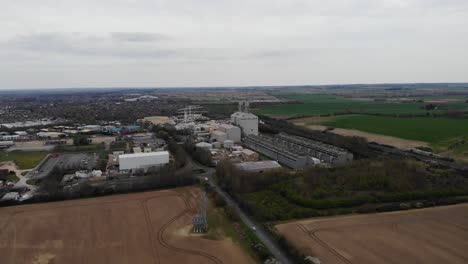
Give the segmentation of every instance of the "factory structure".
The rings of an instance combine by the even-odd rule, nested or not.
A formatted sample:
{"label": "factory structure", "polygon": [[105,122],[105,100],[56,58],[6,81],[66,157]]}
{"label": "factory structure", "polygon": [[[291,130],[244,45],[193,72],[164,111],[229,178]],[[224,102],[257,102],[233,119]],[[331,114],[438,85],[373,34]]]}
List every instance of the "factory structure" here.
{"label": "factory structure", "polygon": [[140,153],[124,154],[118,155],[119,170],[124,171],[140,169],[146,169],[152,167],[157,167],[162,166],[169,163],[169,151],[159,151],[157,152]]}
{"label": "factory structure", "polygon": [[238,111],[232,114],[230,119],[231,123],[241,128],[244,135],[258,135],[258,117],[255,115],[249,112],[249,106],[250,108],[249,102],[243,101],[239,103],[239,107]]}
{"label": "factory structure", "polygon": [[344,164],[353,160],[353,155],[344,149],[331,145],[305,138],[284,133],[280,133],[273,137],[249,135],[244,138],[244,145],[292,168],[297,169],[301,169],[313,166],[321,163],[334,164]]}
{"label": "factory structure", "polygon": [[[230,116],[229,120],[214,120],[195,122],[196,119],[200,120],[200,115],[194,116],[194,108],[198,113],[203,112],[197,107],[183,108],[184,116],[180,121],[176,120],[177,124],[185,128],[190,127],[196,142],[196,147],[210,152],[213,165],[215,165],[223,159],[230,159],[235,163],[239,163],[238,168],[247,172],[264,171],[278,168],[279,163],[294,169],[303,169],[322,164],[335,165],[340,164],[344,164],[353,160],[353,155],[346,150],[338,147],[309,139],[284,133],[280,133],[274,136],[261,135],[258,130],[259,118],[250,111],[250,103],[242,100],[238,105],[238,110]],[[269,162],[261,161],[260,154],[270,158],[275,162]]]}

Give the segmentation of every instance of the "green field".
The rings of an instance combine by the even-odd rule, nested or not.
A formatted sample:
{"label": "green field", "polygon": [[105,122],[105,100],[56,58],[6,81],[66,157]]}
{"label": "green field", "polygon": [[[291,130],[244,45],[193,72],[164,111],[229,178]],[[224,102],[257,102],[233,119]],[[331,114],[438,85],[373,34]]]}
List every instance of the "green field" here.
{"label": "green field", "polygon": [[20,169],[30,169],[35,167],[47,154],[47,152],[41,151],[33,152],[11,151],[13,152],[0,151],[0,161],[14,161]]}
{"label": "green field", "polygon": [[419,117],[407,118],[403,118],[379,116],[353,115],[348,116],[337,116],[328,121],[320,123],[327,126],[334,127],[359,130],[379,134],[392,136],[400,138],[427,142],[440,151],[445,146],[449,145],[452,139],[468,135],[468,119]]}
{"label": "green field", "polygon": [[[283,104],[263,107],[257,111],[257,114],[279,116],[303,116],[332,115],[338,113],[350,113],[373,114],[426,114],[428,111],[424,109],[425,103],[406,103],[379,101],[363,101],[353,100],[339,96],[328,94],[309,94],[279,93],[275,96],[298,101],[303,103],[291,104]],[[450,103],[442,103],[437,105],[446,110],[438,110],[430,112],[442,112],[448,110],[467,110],[468,104],[459,102],[452,102]]]}
{"label": "green field", "polygon": [[10,171],[10,173],[5,177],[3,178],[9,181],[15,182],[19,181],[19,178],[14,172]]}
{"label": "green field", "polygon": [[227,238],[231,239],[235,243],[239,245],[255,259],[259,263],[263,263],[259,257],[256,253],[251,247],[251,243],[261,243],[254,232],[247,226],[243,222],[231,219],[226,213],[226,208],[210,208],[207,213],[209,228],[208,232],[204,236],[205,238],[215,240],[221,240]]}
{"label": "green field", "polygon": [[100,151],[105,150],[105,145],[103,144],[92,144],[88,145],[77,146],[71,145],[60,145],[55,147],[54,150],[56,152],[87,152]]}
{"label": "green field", "polygon": [[204,107],[211,113],[229,114],[234,112],[237,111],[238,107],[237,104],[207,104],[205,105],[201,105]]}

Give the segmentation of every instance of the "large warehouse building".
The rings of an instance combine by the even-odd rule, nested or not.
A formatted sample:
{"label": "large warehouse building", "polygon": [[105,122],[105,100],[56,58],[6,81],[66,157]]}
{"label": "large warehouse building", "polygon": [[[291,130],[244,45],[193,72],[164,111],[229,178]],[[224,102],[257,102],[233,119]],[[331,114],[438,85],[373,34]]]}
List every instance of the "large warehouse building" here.
{"label": "large warehouse building", "polygon": [[344,149],[332,145],[326,144],[301,137],[290,135],[285,133],[281,133],[273,137],[249,135],[244,139],[244,144],[248,147],[280,162],[292,168],[301,169],[315,165],[319,163],[342,164],[349,162],[353,160],[353,155]]}
{"label": "large warehouse building", "polygon": [[169,163],[169,151],[161,151],[159,152],[139,153],[129,154],[125,154],[119,155],[119,169],[120,171],[136,169],[142,169],[157,166],[161,166]]}

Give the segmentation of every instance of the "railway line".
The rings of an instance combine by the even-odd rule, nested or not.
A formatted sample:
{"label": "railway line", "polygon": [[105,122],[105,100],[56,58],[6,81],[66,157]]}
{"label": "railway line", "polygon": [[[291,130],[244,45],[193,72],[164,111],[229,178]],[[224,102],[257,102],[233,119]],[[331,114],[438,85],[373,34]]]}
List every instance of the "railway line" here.
{"label": "railway line", "polygon": [[468,172],[468,165],[458,163],[436,156],[431,156],[409,151],[399,150],[401,149],[394,148],[387,146],[373,143],[369,143],[369,148],[378,154],[383,155],[396,157],[400,157],[413,158],[420,161],[432,164],[437,165],[448,167],[459,171]]}

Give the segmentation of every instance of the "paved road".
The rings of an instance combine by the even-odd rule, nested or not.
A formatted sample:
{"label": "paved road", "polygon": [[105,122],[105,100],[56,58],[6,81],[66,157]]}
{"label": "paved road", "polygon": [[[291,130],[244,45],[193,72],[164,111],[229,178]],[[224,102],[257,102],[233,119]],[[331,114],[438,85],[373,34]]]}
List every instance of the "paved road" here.
{"label": "paved road", "polygon": [[194,167],[203,169],[207,172],[199,176],[208,178],[208,183],[213,187],[214,187],[218,194],[222,196],[226,200],[227,205],[231,206],[235,209],[238,214],[240,218],[247,226],[251,227],[256,226],[256,235],[260,240],[269,250],[274,256],[278,260],[283,264],[292,264],[292,263],[283,251],[284,250],[280,249],[260,226],[255,225],[254,221],[245,213],[231,197],[231,196],[222,190],[210,176],[214,173],[215,169],[201,165],[197,163],[193,162]]}

